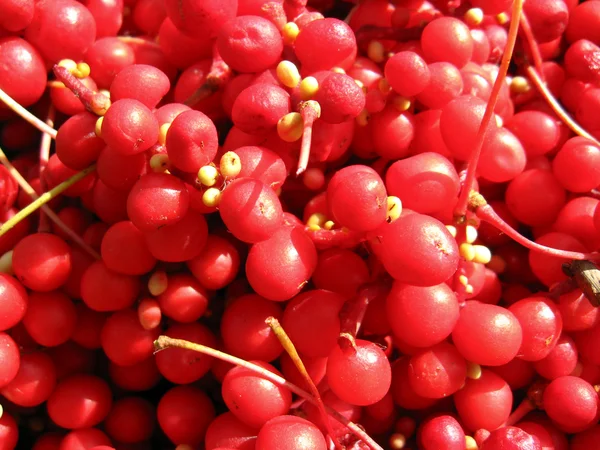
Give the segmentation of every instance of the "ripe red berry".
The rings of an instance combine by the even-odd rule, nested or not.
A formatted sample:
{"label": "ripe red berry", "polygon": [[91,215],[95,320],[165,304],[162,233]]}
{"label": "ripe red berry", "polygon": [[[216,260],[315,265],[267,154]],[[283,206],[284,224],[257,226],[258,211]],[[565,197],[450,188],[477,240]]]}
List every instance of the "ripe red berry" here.
{"label": "ripe red berry", "polygon": [[390,388],[391,382],[391,369],[390,364],[382,350],[374,343],[363,340],[356,340],[355,346],[343,349],[338,346],[334,347],[328,358],[327,367],[327,377],[330,388],[339,398],[351,404],[363,406],[375,403],[383,398]]}
{"label": "ripe red berry", "polygon": [[190,386],[175,386],[165,393],[158,404],[157,411],[157,419],[162,430],[174,444],[198,445],[203,441],[208,427],[215,416],[215,408],[206,394],[200,389]]}
{"label": "ripe red berry", "polygon": [[67,281],[71,270],[70,248],[64,241],[56,236],[46,233],[37,233],[28,236],[21,240],[14,248],[12,263],[15,276],[28,288],[41,292],[47,292],[57,289]]}
{"label": "ripe red berry", "polygon": [[48,415],[55,423],[63,428],[76,429],[92,427],[103,421],[110,411],[112,404],[112,393],[107,383],[97,376],[78,374],[64,379],[58,384],[47,402]]}
{"label": "ripe red berry", "polygon": [[310,422],[297,416],[283,415],[272,419],[265,424],[259,431],[256,441],[256,450],[270,450],[276,448],[297,448],[300,441],[303,448],[315,450],[325,450],[327,447],[325,439],[320,430]]}
{"label": "ripe red berry", "polygon": [[0,319],[0,331],[8,330],[19,323],[25,315],[27,309],[28,299],[28,294],[22,285],[15,279],[9,275],[2,273],[0,276],[0,309],[2,312]]}

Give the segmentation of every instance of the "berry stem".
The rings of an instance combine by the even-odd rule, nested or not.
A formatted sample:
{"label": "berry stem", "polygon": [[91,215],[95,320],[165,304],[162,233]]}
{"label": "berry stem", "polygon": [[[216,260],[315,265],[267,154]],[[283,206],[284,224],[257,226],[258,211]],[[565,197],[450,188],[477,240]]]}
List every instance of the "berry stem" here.
{"label": "berry stem", "polygon": [[50,201],[58,196],[67,189],[95,170],[95,165],[93,165],[79,172],[63,182],[59,184],[49,191],[44,193],[16,214],[6,222],[0,226],[0,236],[2,236],[22,220],[27,217]]}
{"label": "berry stem", "polygon": [[65,67],[58,65],[54,65],[53,71],[57,79],[63,83],[82,103],[89,111],[100,116],[104,115],[110,106],[111,103],[109,98],[103,94],[93,91],[86,86]]}
{"label": "berry stem", "polygon": [[[51,138],[48,134],[44,133],[41,140],[39,152],[39,174],[41,190],[46,192],[47,186],[45,179],[44,174],[49,158],[51,143]],[[48,221],[48,217],[45,213],[48,208],[46,207],[41,210],[38,228],[38,232],[46,232],[50,231],[50,226]],[[51,127],[54,127],[55,111],[54,107],[51,103],[48,113],[46,124]]]}
{"label": "berry stem", "polygon": [[232,75],[232,70],[223,60],[215,44],[213,47],[213,59],[210,70],[205,81],[184,103],[186,105],[192,107],[202,100],[208,97],[223,87],[230,79]]}
{"label": "berry stem", "polygon": [[269,317],[264,321],[273,331],[285,350],[288,354],[299,371],[309,386],[312,394],[315,400],[325,426],[330,437],[334,443],[336,449],[342,450],[342,448],[331,427],[325,407],[319,392],[301,359],[293,343],[277,319],[273,317]]}
{"label": "berry stem", "polygon": [[[41,208],[48,218],[54,222],[63,232],[68,235],[70,239],[77,244],[90,255],[96,259],[101,259],[100,255],[93,249],[78,235],[60,219],[57,214],[52,211],[46,204],[42,204]],[[33,188],[17,170],[8,159],[0,147],[0,162],[9,172],[24,192],[30,196],[34,200],[40,199]]]}
{"label": "berry stem", "polygon": [[401,28],[387,27],[383,27],[375,25],[364,25],[355,33],[357,42],[361,47],[365,48],[372,40],[391,40],[399,42],[403,42],[413,40],[419,40],[421,36],[424,27]]}
{"label": "berry stem", "polygon": [[488,101],[484,115],[477,134],[475,147],[472,150],[468,164],[466,178],[459,197],[455,211],[455,217],[463,219],[466,213],[470,193],[473,189],[476,179],[476,172],[487,128],[493,116],[495,107],[497,103],[501,87],[505,81],[511,59],[513,54],[518,32],[521,12],[522,12],[523,0],[514,0],[513,3],[511,20],[506,44],[496,79],[494,83],[490,97]]}
{"label": "berry stem", "polygon": [[521,421],[527,414],[536,409],[535,405],[531,402],[529,398],[526,397],[519,405],[511,414],[508,418],[504,426],[512,426]]}
{"label": "berry stem", "polygon": [[556,249],[541,245],[530,240],[523,236],[503,220],[483,198],[481,195],[473,191],[470,202],[469,209],[473,211],[478,218],[490,224],[500,231],[504,233],[512,239],[530,250],[539,252],[550,256],[573,260],[581,260],[600,261],[600,253],[585,253]]}
{"label": "berry stem", "polygon": [[540,52],[538,44],[534,36],[529,22],[527,17],[523,11],[520,18],[520,23],[522,34],[529,47],[529,52],[534,66],[543,80],[543,71],[542,67],[543,59]]}
{"label": "berry stem", "polygon": [[[280,386],[285,387],[297,395],[318,406],[316,399],[309,393],[289,382],[284,378],[255,364],[220,351],[206,346],[179,339],[175,339],[162,335],[154,342],[155,353],[156,352],[170,348],[177,348],[194,351],[216,358],[234,365],[240,366],[259,374],[270,381]],[[326,407],[327,413],[347,427],[373,450],[383,450],[371,437],[366,434],[364,430],[333,409]]]}
{"label": "berry stem", "polygon": [[317,249],[322,250],[332,248],[354,248],[362,242],[366,241],[365,233],[347,230],[342,228],[329,230],[325,229],[320,229],[314,230],[309,227],[304,227],[308,235],[313,241]]}
{"label": "berry stem", "polygon": [[357,337],[365,315],[368,305],[380,295],[384,294],[389,288],[388,284],[384,282],[374,282],[366,285],[359,289],[356,295],[344,304],[339,314],[340,322],[340,337],[337,344],[342,348],[346,347],[350,341]]}
{"label": "berry stem", "polygon": [[158,43],[152,40],[138,37],[130,36],[118,36],[119,40],[129,45],[134,45],[147,46],[152,48],[161,49]]}
{"label": "berry stem", "polygon": [[13,111],[22,118],[33,126],[40,131],[49,135],[52,139],[56,139],[57,132],[54,128],[49,126],[43,121],[39,119],[26,109],[17,102],[5,92],[0,88],[0,100],[5,104]]}
{"label": "berry stem", "polygon": [[547,87],[540,75],[533,66],[526,66],[526,72],[534,85],[540,92],[542,96],[557,115],[572,131],[578,135],[588,139],[595,143],[596,145],[600,145],[600,141],[595,138],[584,129],[567,113]]}
{"label": "berry stem", "polygon": [[314,122],[320,115],[320,105],[315,101],[309,100],[305,102],[302,102],[299,106],[299,111],[303,120],[303,130],[300,153],[296,175],[299,176],[306,170],[309,161],[312,136],[312,130]]}

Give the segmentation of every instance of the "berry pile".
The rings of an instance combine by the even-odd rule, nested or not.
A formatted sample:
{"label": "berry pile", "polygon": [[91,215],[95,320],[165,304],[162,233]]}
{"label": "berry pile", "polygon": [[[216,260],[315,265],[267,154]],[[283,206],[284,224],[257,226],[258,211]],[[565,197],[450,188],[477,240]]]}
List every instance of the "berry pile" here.
{"label": "berry pile", "polygon": [[557,0],[0,0],[0,450],[335,450],[591,450],[600,448],[600,121],[600,1]]}

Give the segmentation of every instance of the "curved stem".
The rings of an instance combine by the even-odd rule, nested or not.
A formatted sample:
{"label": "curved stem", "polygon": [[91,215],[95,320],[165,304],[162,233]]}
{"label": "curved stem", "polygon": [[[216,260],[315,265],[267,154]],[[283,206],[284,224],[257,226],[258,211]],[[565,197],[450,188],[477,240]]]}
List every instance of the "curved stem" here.
{"label": "curved stem", "polygon": [[[47,184],[45,180],[44,174],[49,158],[51,143],[51,138],[48,134],[44,133],[41,140],[39,152],[39,175],[41,190],[44,191],[47,189]],[[48,221],[48,217],[45,213],[47,208],[43,208],[40,217],[38,228],[38,232],[45,232],[51,230]],[[55,111],[54,107],[51,103],[48,113],[46,124],[51,127],[54,127]],[[29,194],[26,190],[24,190]]]}
{"label": "curved stem", "polygon": [[141,37],[125,36],[118,36],[118,39],[123,42],[132,45],[141,45],[148,46],[153,48],[160,49],[160,48],[159,44],[152,40],[140,38]]}
{"label": "curved stem", "polygon": [[532,61],[534,66],[542,79],[544,78],[542,65],[543,61],[542,55],[541,55],[538,44],[534,36],[529,22],[524,12],[521,13],[520,24],[522,33],[528,45]]}
{"label": "curved stem", "polygon": [[488,203],[475,208],[474,211],[477,217],[493,226],[517,242],[530,250],[539,252],[551,256],[573,260],[581,260],[600,261],[600,253],[585,253],[556,249],[541,245],[530,240],[523,236],[504,221],[493,209]]}
{"label": "curved stem", "polygon": [[535,405],[528,399],[530,398],[525,398],[515,410],[511,414],[503,426],[512,426],[521,421],[527,414],[536,409]]}
{"label": "curved stem", "polygon": [[229,81],[232,75],[232,70],[223,60],[215,43],[213,47],[213,60],[208,74],[204,82],[190,97],[185,100],[184,104],[191,107],[218,91]]}
{"label": "curved stem", "polygon": [[[50,220],[51,220],[72,240],[95,259],[101,259],[100,255],[93,249],[77,234],[62,221],[58,215],[51,210],[45,203],[41,208]],[[37,194],[33,188],[10,162],[0,147],[0,164],[6,167],[8,171],[25,193],[35,200],[39,198]]]}
{"label": "curved stem", "polygon": [[95,164],[74,175],[70,178],[61,183],[49,191],[44,193],[31,203],[21,210],[6,222],[0,226],[0,236],[2,236],[22,220],[27,217],[57,196],[95,170]]}
{"label": "curved stem", "polygon": [[[174,339],[167,336],[161,335],[154,343],[155,352],[170,348],[179,348],[194,351],[211,356],[229,363],[235,365],[243,367],[253,371],[272,382],[280,386],[285,387],[294,393],[312,403],[317,405],[316,400],[312,395],[288,381],[284,378],[255,364],[206,346],[179,339]],[[347,427],[359,438],[373,450],[384,450],[379,445],[358,426],[333,409],[326,407],[328,414]]]}
{"label": "curved stem", "polygon": [[548,88],[535,68],[531,66],[526,66],[526,72],[532,82],[542,95],[552,109],[562,121],[564,123],[576,134],[592,141],[597,145],[600,145],[600,142],[579,125],[563,108]]}
{"label": "curved stem", "polygon": [[49,126],[43,121],[38,118],[17,102],[4,91],[0,88],[0,100],[4,103],[13,111],[30,124],[40,131],[49,135],[52,139],[56,139],[57,132],[54,128]]}
{"label": "curved stem", "polygon": [[522,12],[523,0],[513,0],[512,14],[506,46],[494,85],[481,123],[476,138],[476,143],[471,153],[468,164],[466,178],[459,197],[455,211],[455,216],[462,220],[466,213],[470,193],[473,189],[476,178],[476,172],[487,128],[494,114],[494,110],[497,103],[501,87],[505,81],[509,66],[513,53],[517,37],[521,12]]}
{"label": "curved stem", "polygon": [[294,345],[289,337],[277,319],[273,317],[268,317],[265,322],[269,325],[282,345],[284,349],[288,354],[296,367],[308,385],[315,400],[322,419],[329,435],[333,442],[336,449],[343,449],[334,433],[328,418],[324,403],[317,388],[309,374]]}

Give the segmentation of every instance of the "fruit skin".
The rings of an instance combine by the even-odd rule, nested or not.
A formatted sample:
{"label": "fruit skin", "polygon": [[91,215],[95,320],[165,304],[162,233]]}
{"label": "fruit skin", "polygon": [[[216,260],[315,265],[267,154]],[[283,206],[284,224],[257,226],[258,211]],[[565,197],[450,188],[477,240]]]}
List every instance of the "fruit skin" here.
{"label": "fruit skin", "polygon": [[[28,42],[23,39],[16,37],[5,37],[0,39],[0,59],[3,63],[0,69],[0,87],[9,95],[20,104],[26,107],[35,103],[40,99],[44,92],[47,78],[43,60],[37,49]],[[0,106],[0,111],[5,109],[3,102]],[[24,87],[24,81],[28,82]]]}

